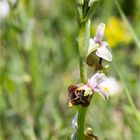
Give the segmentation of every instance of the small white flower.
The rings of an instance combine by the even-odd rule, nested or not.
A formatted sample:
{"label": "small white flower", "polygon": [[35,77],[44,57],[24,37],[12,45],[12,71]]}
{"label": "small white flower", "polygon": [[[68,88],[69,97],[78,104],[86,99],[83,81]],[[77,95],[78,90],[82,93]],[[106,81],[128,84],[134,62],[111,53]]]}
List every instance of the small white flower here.
{"label": "small white flower", "polygon": [[0,19],[2,19],[8,16],[10,8],[9,5],[10,4],[6,1],[8,0],[0,0]]}
{"label": "small white flower", "polygon": [[88,51],[88,55],[89,55],[94,51],[96,51],[96,55],[101,58],[108,61],[112,61],[112,56],[108,49],[107,50],[108,43],[104,41],[102,41],[103,35],[104,35],[105,25],[104,23],[100,23],[100,24],[97,29],[96,34],[93,40],[91,37],[90,39]]}
{"label": "small white flower", "polygon": [[108,94],[109,91],[107,86],[103,86],[103,84],[107,79],[107,77],[102,73],[97,73],[91,77],[88,81],[87,85],[92,88],[93,92],[97,92],[99,94],[104,98],[102,99],[106,99],[107,101],[108,97],[109,93]]}

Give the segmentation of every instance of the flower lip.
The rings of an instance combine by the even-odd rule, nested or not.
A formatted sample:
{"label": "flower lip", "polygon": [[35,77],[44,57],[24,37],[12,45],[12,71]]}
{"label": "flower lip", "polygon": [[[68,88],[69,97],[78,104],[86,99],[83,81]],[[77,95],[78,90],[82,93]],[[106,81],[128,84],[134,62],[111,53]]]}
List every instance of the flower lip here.
{"label": "flower lip", "polygon": [[71,93],[75,91],[78,87],[75,85],[70,85],[68,88],[68,92]]}
{"label": "flower lip", "polygon": [[69,106],[78,105],[82,105],[84,107],[88,106],[90,104],[90,100],[92,96],[93,93],[91,88],[84,84],[81,84],[77,85],[73,85],[69,86],[68,90],[69,94],[68,93],[69,101]]}

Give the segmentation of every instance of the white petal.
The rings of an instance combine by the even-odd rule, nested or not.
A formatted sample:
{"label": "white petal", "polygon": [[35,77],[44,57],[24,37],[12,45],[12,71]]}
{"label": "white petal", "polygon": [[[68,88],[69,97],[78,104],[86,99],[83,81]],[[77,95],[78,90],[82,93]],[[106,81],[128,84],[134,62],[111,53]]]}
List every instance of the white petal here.
{"label": "white petal", "polygon": [[89,44],[89,48],[93,48],[95,44],[95,43],[94,39],[90,38]]}
{"label": "white petal", "polygon": [[91,38],[90,38],[88,50],[88,55],[92,52],[96,50],[98,47],[99,49],[99,44],[95,42],[95,40]]}
{"label": "white petal", "polygon": [[95,93],[96,91],[99,95],[100,93],[100,95],[104,100],[108,100],[108,94],[105,90],[101,89],[95,89]]}
{"label": "white petal", "polygon": [[106,79],[107,80],[100,84],[102,85],[99,85],[103,88],[109,87],[108,88],[108,93],[111,97],[112,96],[115,94],[121,93],[122,91],[122,87],[120,83],[114,78],[113,77],[109,77]]}
{"label": "white petal", "polygon": [[98,27],[97,26],[96,35],[95,37],[97,42],[102,42],[103,34],[104,36],[105,24],[104,23],[100,23]]}
{"label": "white petal", "polygon": [[101,47],[97,49],[96,54],[98,57],[103,58],[103,59],[108,61],[112,61],[112,55],[111,54],[106,47]]}

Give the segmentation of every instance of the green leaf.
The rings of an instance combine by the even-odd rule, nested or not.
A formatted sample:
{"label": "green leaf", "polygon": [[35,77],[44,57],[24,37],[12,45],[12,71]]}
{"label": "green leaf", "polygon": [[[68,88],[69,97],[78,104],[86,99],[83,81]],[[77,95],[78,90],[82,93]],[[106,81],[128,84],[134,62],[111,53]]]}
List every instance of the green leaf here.
{"label": "green leaf", "polygon": [[138,48],[139,50],[140,48],[140,41],[134,30],[129,22],[126,17],[123,11],[122,10],[120,5],[117,0],[115,0],[115,4],[118,10],[118,11],[120,14],[123,20],[128,28],[128,29],[130,32]]}

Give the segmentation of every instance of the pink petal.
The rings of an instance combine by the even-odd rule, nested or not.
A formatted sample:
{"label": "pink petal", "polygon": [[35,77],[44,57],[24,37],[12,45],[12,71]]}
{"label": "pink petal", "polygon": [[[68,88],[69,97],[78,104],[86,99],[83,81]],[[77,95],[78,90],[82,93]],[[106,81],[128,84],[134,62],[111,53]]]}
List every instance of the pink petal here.
{"label": "pink petal", "polygon": [[104,36],[105,24],[104,23],[100,23],[100,24],[97,28],[95,38],[97,42],[102,42],[103,34]]}
{"label": "pink petal", "polygon": [[88,81],[89,87],[90,85],[93,90],[94,90],[95,87],[96,89],[96,85],[97,86],[106,80],[106,76],[102,73],[97,73],[91,77]]}
{"label": "pink petal", "polygon": [[103,41],[100,47],[105,47],[109,45],[106,41]]}

